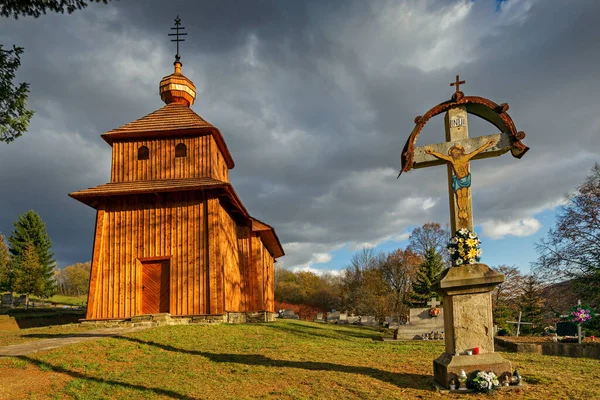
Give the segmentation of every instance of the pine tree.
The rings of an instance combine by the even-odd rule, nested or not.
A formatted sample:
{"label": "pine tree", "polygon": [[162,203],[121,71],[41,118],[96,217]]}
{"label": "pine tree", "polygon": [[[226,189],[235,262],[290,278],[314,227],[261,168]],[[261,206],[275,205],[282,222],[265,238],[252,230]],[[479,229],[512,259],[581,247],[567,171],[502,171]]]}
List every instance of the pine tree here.
{"label": "pine tree", "polygon": [[7,291],[13,291],[14,276],[13,271],[13,265],[11,257],[3,235],[0,233],[0,292]]}
{"label": "pine tree", "polygon": [[418,306],[425,306],[427,302],[433,297],[438,297],[438,295],[432,288],[433,283],[437,280],[444,269],[444,262],[442,256],[436,252],[435,248],[430,248],[426,251],[424,260],[417,270],[415,282],[413,283],[412,290],[410,297],[410,302],[413,307]]}
{"label": "pine tree", "polygon": [[519,304],[522,314],[522,320],[525,322],[530,322],[534,325],[523,325],[520,330],[525,334],[542,330],[543,316],[543,308],[545,301],[542,296],[541,286],[538,279],[533,275],[526,275],[523,281],[523,292],[519,300]]}
{"label": "pine tree", "polygon": [[[16,292],[29,295],[32,294],[36,296],[44,296],[46,293],[46,281],[43,272],[43,267],[39,260],[35,247],[28,243],[25,248],[18,257],[18,263],[19,267],[15,270],[14,288]],[[26,302],[28,304],[28,296]]]}
{"label": "pine tree", "polygon": [[52,296],[55,292],[54,272],[55,264],[54,255],[51,251],[52,243],[46,231],[46,227],[41,218],[35,211],[31,210],[20,216],[18,220],[14,223],[15,228],[8,240],[10,252],[14,258],[15,276],[22,267],[21,263],[23,259],[22,257],[29,244],[31,245],[37,254],[38,261],[41,266],[40,274],[44,282],[44,288],[43,293],[39,296],[48,297]]}

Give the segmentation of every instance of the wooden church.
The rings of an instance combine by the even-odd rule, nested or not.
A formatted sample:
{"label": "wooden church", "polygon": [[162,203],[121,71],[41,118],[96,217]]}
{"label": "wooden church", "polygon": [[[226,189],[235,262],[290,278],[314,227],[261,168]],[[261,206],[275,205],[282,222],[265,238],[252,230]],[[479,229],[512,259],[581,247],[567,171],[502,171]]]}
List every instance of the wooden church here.
{"label": "wooden church", "polygon": [[266,321],[274,314],[274,261],[285,254],[274,229],[251,216],[229,182],[228,171],[234,167],[234,161],[219,130],[190,109],[195,99],[196,91],[194,84],[181,73],[182,64],[177,53],[174,73],[163,78],[160,83],[160,95],[166,106],[142,118],[101,135],[112,148],[112,166],[110,183],[72,193],[70,196],[97,210],[89,292],[86,320],[127,319],[139,315],[169,313],[173,316],[221,315],[225,321],[241,318],[238,314],[263,313]]}

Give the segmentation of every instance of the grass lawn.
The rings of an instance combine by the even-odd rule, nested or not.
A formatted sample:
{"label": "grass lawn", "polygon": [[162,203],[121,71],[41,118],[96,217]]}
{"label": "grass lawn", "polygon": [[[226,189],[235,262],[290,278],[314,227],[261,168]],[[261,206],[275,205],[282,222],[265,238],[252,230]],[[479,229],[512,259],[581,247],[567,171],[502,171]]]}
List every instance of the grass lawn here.
{"label": "grass lawn", "polygon": [[30,298],[30,301],[34,301],[39,302],[43,301],[49,303],[53,303],[65,305],[82,306],[87,302],[87,295],[77,296],[55,295],[51,297],[46,299],[41,299],[33,297]]}
{"label": "grass lawn", "polygon": [[[109,338],[20,357],[0,359],[0,385],[6,398],[45,398],[108,399],[134,398],[221,399],[267,398],[288,399],[436,399],[441,398],[490,399],[485,395],[443,395],[432,390],[432,360],[444,351],[441,342],[411,341],[400,343],[387,343],[371,340],[380,335],[378,331],[362,327],[329,325],[287,320],[269,324],[239,325],[208,325],[168,326],[151,329],[119,338]],[[551,357],[531,354],[503,353],[522,374],[528,385],[524,388],[495,394],[496,399],[600,399],[600,387],[595,384],[600,377],[599,360]],[[40,333],[36,330],[29,337],[55,337],[61,333]]]}
{"label": "grass lawn", "polygon": [[[29,341],[36,340],[43,335],[47,335],[49,337],[60,337],[60,335],[74,334],[84,332],[96,328],[92,326],[83,326],[79,324],[67,324],[65,325],[58,325],[35,328],[16,330],[0,330],[0,346],[4,346],[23,343]],[[0,394],[0,399],[2,398]]]}

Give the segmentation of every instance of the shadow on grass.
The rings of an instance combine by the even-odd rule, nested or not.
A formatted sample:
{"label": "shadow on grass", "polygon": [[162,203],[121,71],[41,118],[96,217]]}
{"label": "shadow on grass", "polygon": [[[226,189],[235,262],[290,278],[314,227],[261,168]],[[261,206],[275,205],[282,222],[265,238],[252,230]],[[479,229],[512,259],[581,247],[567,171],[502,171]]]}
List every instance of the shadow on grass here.
{"label": "shadow on grass", "polygon": [[379,339],[381,336],[380,332],[374,328],[349,325],[339,325],[332,330],[330,324],[327,329],[317,324],[313,325],[294,323],[288,323],[286,324],[265,324],[265,327],[268,328],[306,337],[316,337],[314,336],[333,339],[340,339],[341,336],[348,336],[363,339]]}
{"label": "shadow on grass", "polygon": [[145,341],[140,339],[124,336],[119,336],[114,338],[124,340],[136,343],[156,347],[163,350],[205,357],[210,360],[217,363],[235,363],[253,366],[262,366],[280,368],[295,368],[313,371],[334,371],[368,376],[395,385],[400,388],[429,389],[433,378],[429,375],[405,373],[395,373],[374,368],[361,366],[344,365],[327,362],[303,361],[298,361],[274,359],[258,354],[241,354],[213,353],[201,351],[183,349],[151,341]]}
{"label": "shadow on grass", "polygon": [[21,335],[21,337],[28,338],[48,339],[67,338],[80,338],[78,337],[87,338],[104,338],[117,336],[119,334],[113,333],[103,333],[99,332],[93,333],[87,333],[77,333],[55,334],[27,334]]}
{"label": "shadow on grass", "polygon": [[151,392],[155,394],[171,398],[177,399],[192,400],[193,398],[171,390],[160,388],[155,388],[111,380],[91,376],[75,371],[70,370],[60,366],[52,364],[25,356],[16,356],[15,358],[25,361],[39,368],[40,370],[51,371],[65,374],[74,378],[85,380],[89,381],[127,389],[132,389],[144,392]]}

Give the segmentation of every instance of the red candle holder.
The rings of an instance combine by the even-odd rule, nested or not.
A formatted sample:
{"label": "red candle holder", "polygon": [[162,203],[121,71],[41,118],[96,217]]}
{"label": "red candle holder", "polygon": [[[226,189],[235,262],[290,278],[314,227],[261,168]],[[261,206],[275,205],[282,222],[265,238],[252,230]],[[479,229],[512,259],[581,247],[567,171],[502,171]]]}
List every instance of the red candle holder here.
{"label": "red candle holder", "polygon": [[476,355],[480,354],[479,353],[479,349],[480,348],[476,347],[471,350],[473,350],[473,354]]}

